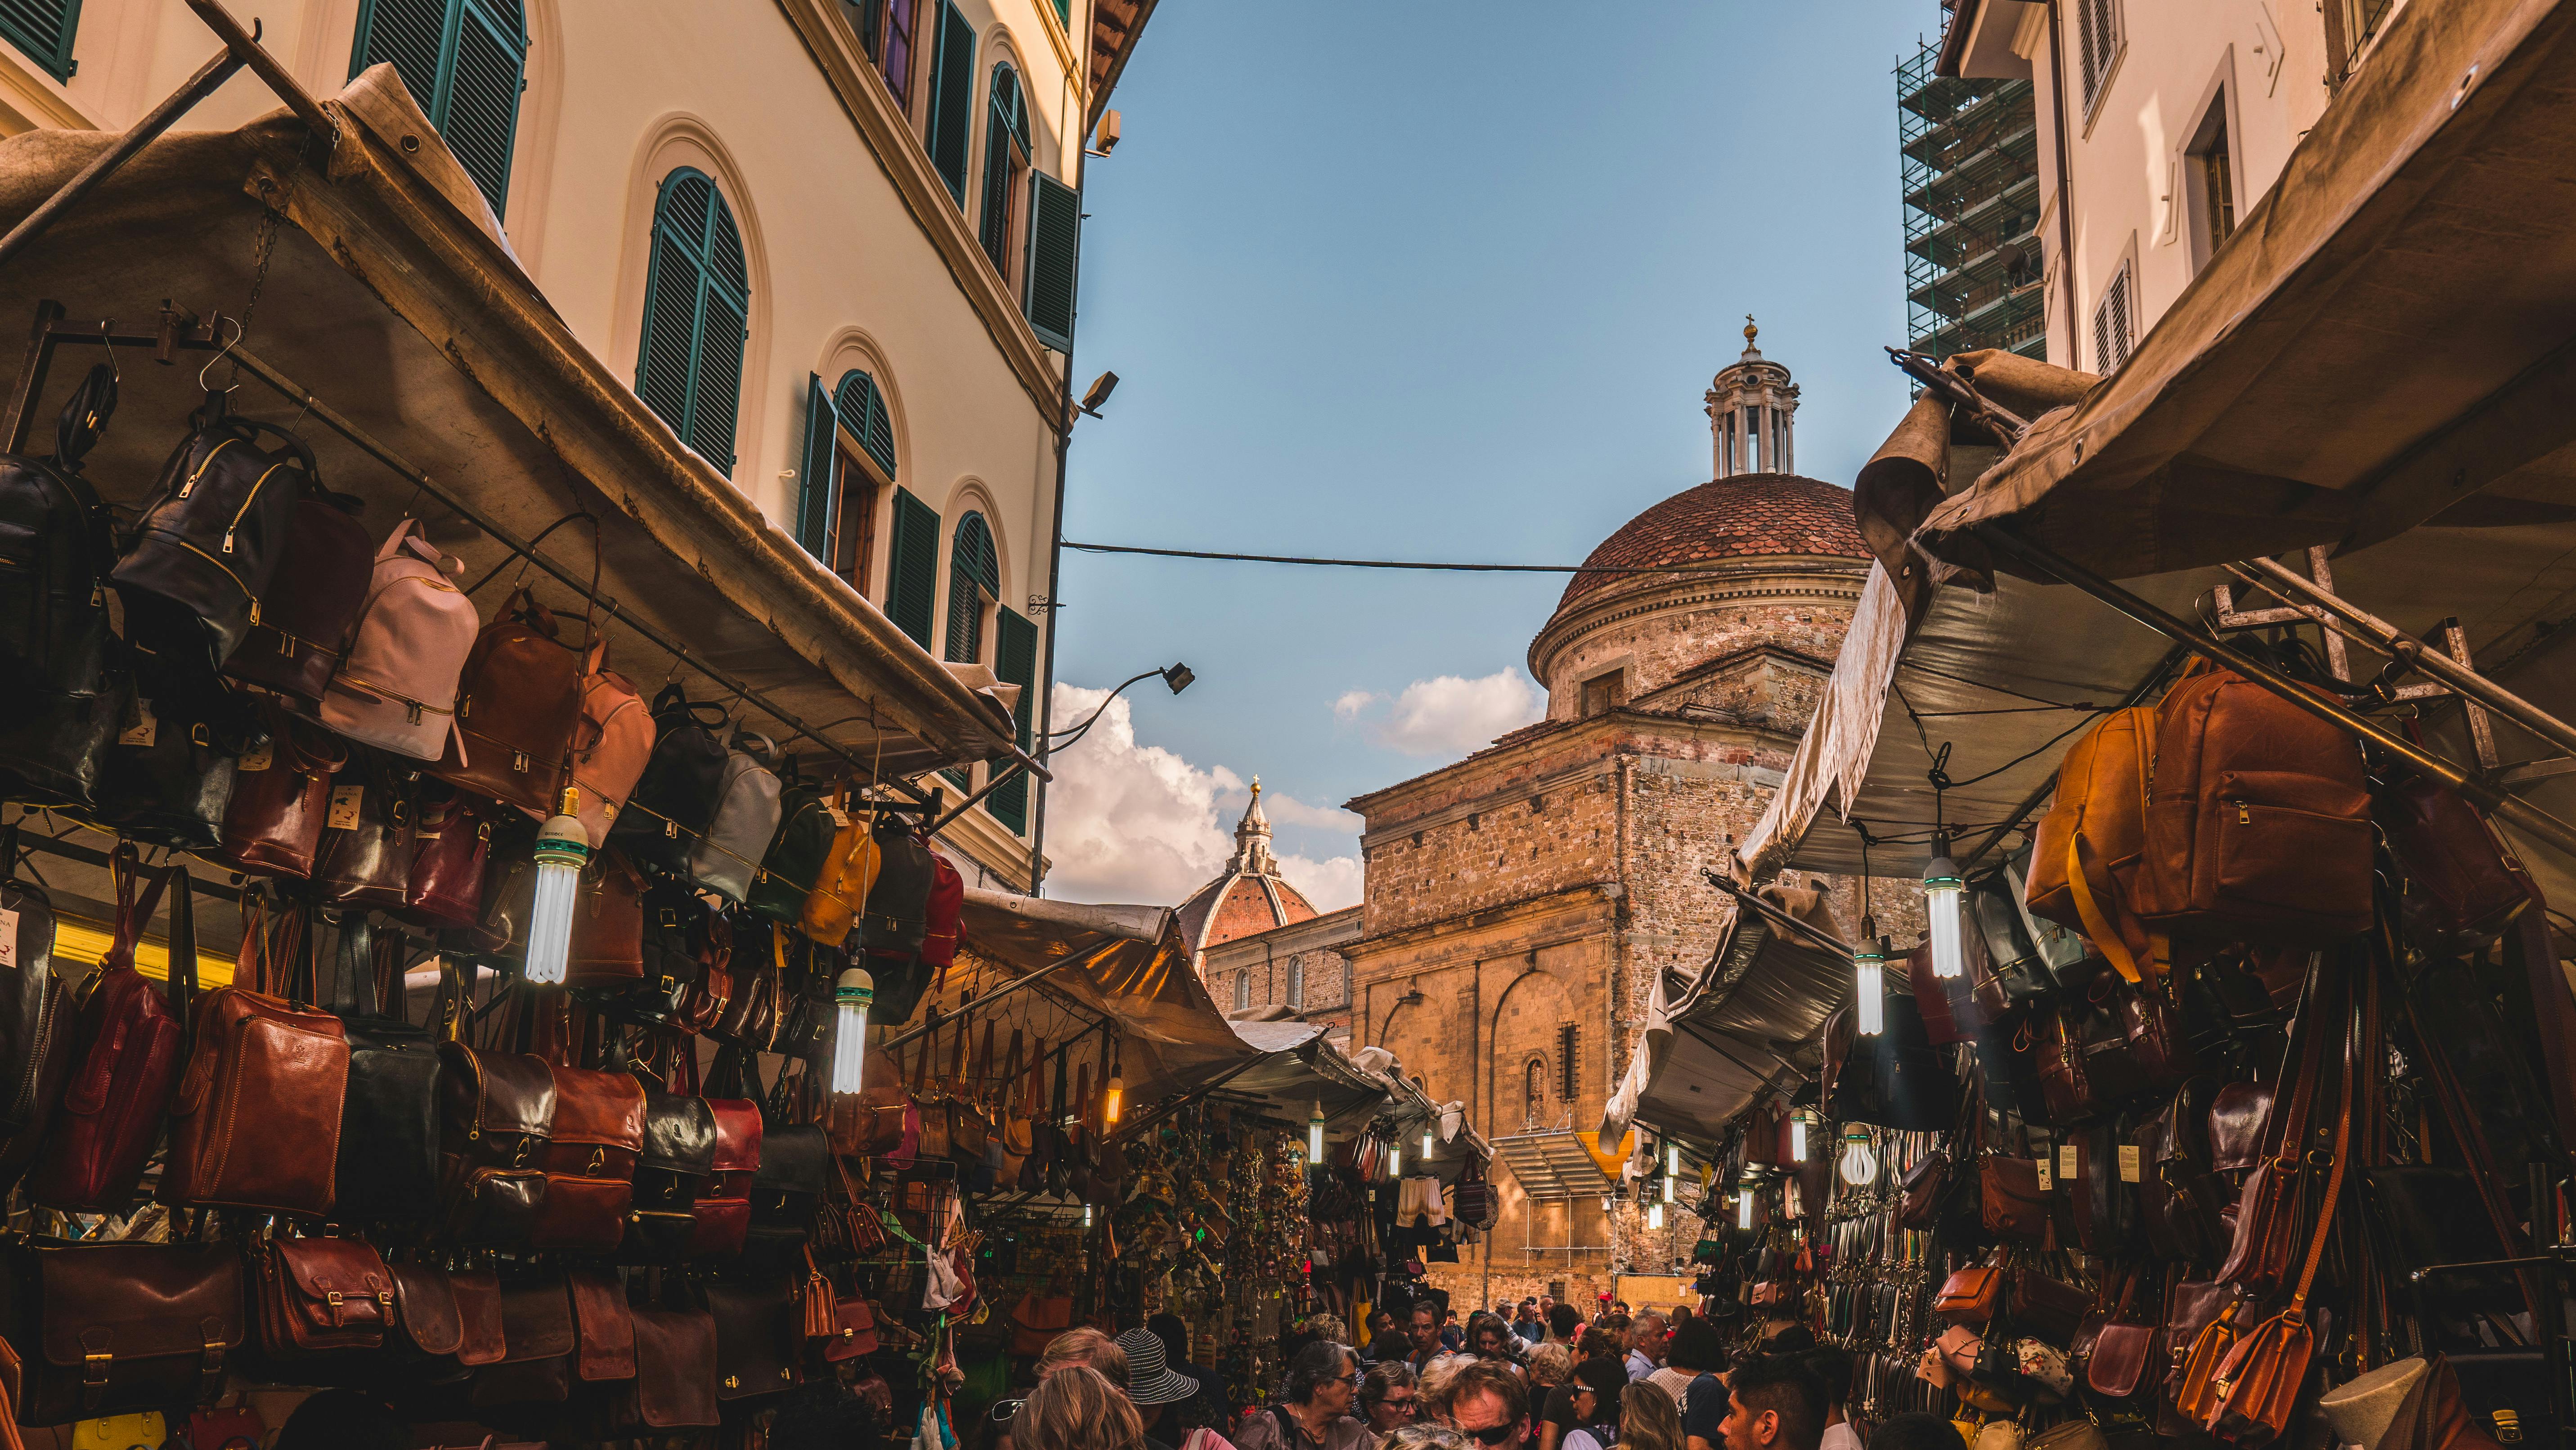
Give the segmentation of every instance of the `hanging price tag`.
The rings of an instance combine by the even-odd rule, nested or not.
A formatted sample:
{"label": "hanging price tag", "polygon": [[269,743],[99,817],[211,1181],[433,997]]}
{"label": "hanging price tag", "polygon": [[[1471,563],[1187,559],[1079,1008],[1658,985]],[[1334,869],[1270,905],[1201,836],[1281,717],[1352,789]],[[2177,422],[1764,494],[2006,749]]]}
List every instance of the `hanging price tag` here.
{"label": "hanging price tag", "polygon": [[157,737],[157,721],[153,713],[150,701],[137,699],[136,706],[137,722],[120,733],[118,744],[142,747],[152,747]]}
{"label": "hanging price tag", "polygon": [[326,822],[326,828],[346,830],[358,827],[364,789],[363,785],[347,785],[334,788],[330,800]]}
{"label": "hanging price tag", "polygon": [[236,773],[265,771],[273,767],[275,748],[273,739],[263,738],[244,753],[236,762]]}
{"label": "hanging price tag", "polygon": [[0,909],[0,967],[14,968],[19,964],[18,951],[19,913],[13,910]]}
{"label": "hanging price tag", "polygon": [[2053,1166],[2051,1161],[2045,1154],[2036,1159],[2035,1166],[2038,1186],[2043,1191],[2051,1191],[2055,1186],[2056,1175],[2052,1171]]}
{"label": "hanging price tag", "polygon": [[2124,1145],[2118,1147],[2118,1170],[2121,1181],[2128,1183],[2142,1182],[2142,1150],[2138,1145]]}
{"label": "hanging price tag", "polygon": [[2059,1177],[2072,1180],[2080,1176],[2082,1171],[2077,1147],[2072,1144],[2063,1144],[2057,1148],[2057,1173]]}
{"label": "hanging price tag", "polygon": [[835,803],[825,802],[825,809],[837,828],[846,828],[850,823],[848,814],[842,807]]}

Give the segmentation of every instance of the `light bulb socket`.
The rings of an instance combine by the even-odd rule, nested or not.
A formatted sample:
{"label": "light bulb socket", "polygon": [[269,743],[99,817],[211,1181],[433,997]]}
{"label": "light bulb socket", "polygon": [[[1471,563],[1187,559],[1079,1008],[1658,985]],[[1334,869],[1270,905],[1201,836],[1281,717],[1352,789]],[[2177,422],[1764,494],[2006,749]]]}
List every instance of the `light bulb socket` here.
{"label": "light bulb socket", "polygon": [[[587,829],[568,809],[561,813],[549,818],[540,826],[533,848],[533,863],[539,867],[556,866],[579,870],[586,865],[592,852]],[[564,793],[568,799],[575,793],[568,791]]]}
{"label": "light bulb socket", "polygon": [[861,968],[850,968],[840,973],[836,980],[834,998],[836,1005],[866,1008],[872,1005],[874,993],[872,974]]}

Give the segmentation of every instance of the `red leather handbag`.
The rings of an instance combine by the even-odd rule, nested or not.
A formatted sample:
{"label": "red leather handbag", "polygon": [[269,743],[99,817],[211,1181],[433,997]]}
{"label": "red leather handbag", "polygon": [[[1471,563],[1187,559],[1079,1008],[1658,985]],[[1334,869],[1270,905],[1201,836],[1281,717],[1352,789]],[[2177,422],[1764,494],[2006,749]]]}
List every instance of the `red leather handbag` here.
{"label": "red leather handbag", "polygon": [[[749,1228],[752,1184],[760,1163],[764,1123],[758,1103],[742,1097],[709,1097],[708,1101],[716,1123],[716,1144],[712,1170],[703,1183],[691,1210],[696,1224],[687,1250],[692,1258],[738,1255],[746,1242]],[[698,1071],[694,1051],[684,1051],[682,1060],[688,1093],[699,1092]]]}
{"label": "red leather handbag", "polygon": [[[349,1050],[342,1022],[335,1014],[234,984],[196,995],[193,1013],[193,1049],[171,1108],[170,1144],[158,1192],[159,1201],[175,1206],[229,1208],[322,1217],[333,1207],[342,1114],[348,1082]],[[174,952],[171,978],[181,996],[195,991],[196,963]],[[311,995],[311,983],[281,984]]]}
{"label": "red leather handbag", "polygon": [[373,1246],[354,1238],[269,1238],[254,1253],[258,1276],[250,1293],[261,1345],[269,1361],[284,1367],[340,1352],[381,1349],[397,1314],[394,1275]]}
{"label": "red leather handbag", "polygon": [[930,851],[932,878],[926,902],[926,924],[919,957],[923,964],[937,970],[943,970],[952,964],[959,937],[965,888],[962,875],[943,853]]}
{"label": "red leather handbag", "polygon": [[234,788],[226,808],[219,858],[245,872],[302,879],[311,875],[328,817],[333,777],[348,760],[348,745],[262,701],[257,705],[268,738],[245,753],[236,764]]}
{"label": "red leather handbag", "polygon": [[36,1205],[71,1212],[123,1212],[130,1204],[179,1077],[183,1019],[193,972],[172,972],[168,999],[133,967],[135,949],[164,889],[173,886],[170,937],[173,957],[193,960],[195,952],[191,882],[181,865],[159,873],[137,897],[138,860],[131,845],[120,845],[110,860],[118,901],[115,935],[77,1014],[59,1115],[26,1188]]}
{"label": "red leather handbag", "polygon": [[530,1243],[539,1248],[614,1250],[623,1240],[627,1215],[633,1203],[633,1174],[644,1140],[644,1089],[630,1073],[567,1067],[568,1006],[558,994],[554,1002],[538,1005],[541,1057],[547,1059],[554,1086],[554,1108],[549,1141],[539,1156],[545,1172],[545,1193],[531,1224]]}
{"label": "red leather handbag", "polygon": [[399,915],[414,924],[433,929],[469,928],[480,919],[492,832],[491,806],[453,787],[429,786],[415,805],[417,820],[411,861]]}

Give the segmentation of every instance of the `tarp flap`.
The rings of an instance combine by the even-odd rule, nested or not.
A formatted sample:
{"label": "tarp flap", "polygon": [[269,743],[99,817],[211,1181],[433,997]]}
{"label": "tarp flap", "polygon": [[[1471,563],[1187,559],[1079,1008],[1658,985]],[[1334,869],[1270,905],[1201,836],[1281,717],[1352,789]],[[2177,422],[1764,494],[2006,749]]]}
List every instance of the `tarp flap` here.
{"label": "tarp flap", "polygon": [[1870,569],[1834,668],[1811,721],[1764,812],[1738,844],[1730,859],[1740,884],[1759,883],[1775,873],[1829,799],[1854,800],[1877,747],[1890,677],[1907,636],[1906,614],[1883,563]]}
{"label": "tarp flap", "polygon": [[[251,319],[245,345],[497,525],[529,540],[577,509],[594,515],[600,592],[889,776],[1010,753],[1011,722],[998,701],[960,681],[764,517],[720,469],[697,457],[633,394],[624,373],[567,330],[511,255],[476,192],[387,66],[374,67],[325,107],[344,120],[327,165],[306,156],[303,126],[281,111],[229,132],[175,132],[156,139],[0,274],[0,319],[32,319],[41,298],[59,300],[78,323],[113,317],[128,332],[152,332],[163,304]],[[471,524],[246,374],[232,405],[295,430],[316,452],[326,483],[366,501],[365,527],[380,535],[411,511],[476,580],[511,557]],[[136,503],[182,434],[208,354],[183,352],[171,368],[119,348],[121,405],[86,470],[111,503]],[[0,141],[0,229],[17,222],[116,139],[108,134],[42,128]],[[601,616],[612,663],[650,693],[674,662],[635,631]],[[55,413],[101,349],[65,345],[32,415],[32,447],[46,446]],[[586,580],[595,560],[592,528],[577,520],[544,538],[544,554]],[[560,613],[582,614],[572,592],[535,572],[536,593]],[[263,200],[283,215],[261,277]],[[476,598],[487,618],[499,606],[515,567]],[[724,699],[722,689],[684,670],[678,676],[697,699]],[[729,701],[756,728],[782,734],[753,707]],[[206,380],[224,387],[232,370],[218,362]]]}

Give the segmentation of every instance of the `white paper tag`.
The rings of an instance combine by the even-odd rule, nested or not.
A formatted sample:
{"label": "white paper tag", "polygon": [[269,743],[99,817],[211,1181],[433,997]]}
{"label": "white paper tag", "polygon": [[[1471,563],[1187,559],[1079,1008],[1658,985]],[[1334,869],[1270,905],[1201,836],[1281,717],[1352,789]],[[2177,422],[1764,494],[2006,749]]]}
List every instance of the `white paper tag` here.
{"label": "white paper tag", "polygon": [[2142,1181],[2142,1151],[2139,1146],[2123,1144],[2118,1147],[2118,1168],[2120,1180],[2127,1183],[2137,1183]]}
{"label": "white paper tag", "polygon": [[2052,1163],[2046,1155],[2042,1155],[2035,1162],[2037,1181],[2039,1188],[2044,1191],[2051,1191],[2055,1186],[2056,1176],[2052,1171]]}
{"label": "white paper tag", "polygon": [[363,785],[347,785],[333,788],[325,825],[330,829],[354,829],[358,826],[364,790]]}
{"label": "white paper tag", "polygon": [[836,803],[826,802],[824,807],[837,828],[848,828],[850,821],[847,812]]}
{"label": "white paper tag", "polygon": [[274,755],[274,739],[263,738],[243,754],[236,763],[236,773],[265,771],[273,767]]}
{"label": "white paper tag", "polygon": [[18,964],[19,913],[9,909],[0,909],[0,967],[15,968]]}
{"label": "white paper tag", "polygon": [[138,721],[120,733],[118,744],[142,747],[152,747],[157,737],[157,721],[152,710],[151,701],[138,699],[135,706]]}
{"label": "white paper tag", "polygon": [[2077,1146],[2073,1144],[2061,1144],[2057,1150],[2057,1172],[2060,1177],[2072,1180],[2081,1176],[2082,1170]]}

